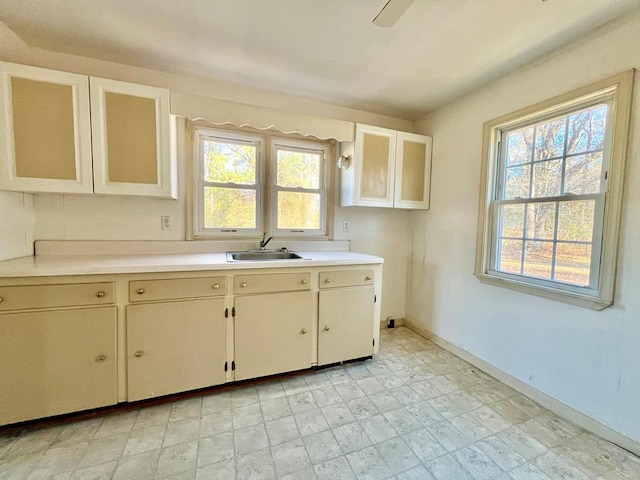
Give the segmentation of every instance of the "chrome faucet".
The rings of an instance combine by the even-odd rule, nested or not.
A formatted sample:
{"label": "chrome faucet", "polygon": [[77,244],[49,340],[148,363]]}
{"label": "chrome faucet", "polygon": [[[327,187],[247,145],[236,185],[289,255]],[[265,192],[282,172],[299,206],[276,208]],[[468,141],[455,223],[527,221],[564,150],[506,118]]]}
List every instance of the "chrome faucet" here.
{"label": "chrome faucet", "polygon": [[266,245],[272,240],[273,236],[272,236],[265,240],[266,236],[266,231],[265,233],[264,231],[262,240],[260,242],[260,250],[265,250]]}

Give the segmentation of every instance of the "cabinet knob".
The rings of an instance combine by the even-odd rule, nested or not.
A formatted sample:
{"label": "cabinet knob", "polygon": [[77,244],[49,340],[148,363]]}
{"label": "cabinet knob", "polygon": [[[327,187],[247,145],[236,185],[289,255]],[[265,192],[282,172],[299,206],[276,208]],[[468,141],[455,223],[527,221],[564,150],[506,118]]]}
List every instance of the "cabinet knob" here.
{"label": "cabinet knob", "polygon": [[326,331],[329,331],[330,329],[330,328],[328,325],[324,327],[325,332]]}
{"label": "cabinet knob", "polygon": [[143,356],[144,352],[142,351],[136,351],[134,354],[135,357],[139,358]]}
{"label": "cabinet knob", "polygon": [[144,294],[145,290],[143,288],[139,288],[138,290],[137,288],[137,294],[141,295]]}
{"label": "cabinet knob", "polygon": [[328,278],[326,279],[325,279],[324,283],[327,284],[331,283],[330,279]]}
{"label": "cabinet knob", "polygon": [[2,303],[4,299],[2,298],[4,297],[0,297],[0,303]]}
{"label": "cabinet knob", "polygon": [[242,282],[240,285],[241,288],[245,288],[247,285],[247,283],[246,282]]}
{"label": "cabinet knob", "polygon": [[302,328],[304,329],[301,330],[301,334],[303,334],[303,335],[307,333],[307,329]]}
{"label": "cabinet knob", "polygon": [[211,287],[215,290],[218,290],[220,287],[220,285],[216,283],[217,284],[215,284]]}
{"label": "cabinet knob", "polygon": [[96,297],[101,298],[105,296],[105,293],[103,291],[99,291],[96,293]]}
{"label": "cabinet knob", "polygon": [[98,362],[102,362],[106,360],[106,356],[102,355],[100,355],[96,357],[95,361]]}
{"label": "cabinet knob", "polygon": [[370,281],[368,280],[372,280],[372,279],[371,275],[367,275],[365,279],[365,280]]}
{"label": "cabinet knob", "polygon": [[304,285],[306,285],[308,283],[307,279],[302,279],[300,283]]}

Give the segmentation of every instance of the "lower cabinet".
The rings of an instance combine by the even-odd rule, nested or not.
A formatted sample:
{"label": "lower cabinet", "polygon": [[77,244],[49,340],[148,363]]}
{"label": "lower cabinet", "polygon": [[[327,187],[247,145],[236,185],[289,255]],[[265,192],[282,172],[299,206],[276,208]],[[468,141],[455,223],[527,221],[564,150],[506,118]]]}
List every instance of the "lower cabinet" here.
{"label": "lower cabinet", "polygon": [[235,297],[235,380],[254,378],[280,373],[310,368],[312,363],[313,294],[309,291],[282,293]]}
{"label": "lower cabinet", "polygon": [[2,344],[0,351],[0,425],[111,405],[117,403],[116,382],[116,306],[22,313],[0,314],[0,337]]}
{"label": "lower cabinet", "polygon": [[373,328],[375,290],[373,286],[361,286],[363,287],[343,288],[319,291],[318,342],[318,365],[326,365],[352,359],[367,357],[373,355],[373,341],[374,335]]}
{"label": "lower cabinet", "polygon": [[225,309],[224,298],[131,305],[127,306],[127,344],[128,400],[133,401],[225,383],[226,342],[225,337]]}

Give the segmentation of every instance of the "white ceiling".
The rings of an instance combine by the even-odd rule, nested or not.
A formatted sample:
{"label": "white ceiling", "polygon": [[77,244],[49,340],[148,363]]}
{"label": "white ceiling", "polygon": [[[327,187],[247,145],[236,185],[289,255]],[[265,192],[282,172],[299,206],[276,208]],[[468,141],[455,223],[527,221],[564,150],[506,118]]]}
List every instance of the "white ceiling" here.
{"label": "white ceiling", "polygon": [[417,0],[394,27],[385,29],[374,26],[371,21],[387,0],[1,0],[0,20],[31,46],[165,71],[215,78],[316,99],[351,107],[410,119],[431,110],[640,5],[639,0]]}

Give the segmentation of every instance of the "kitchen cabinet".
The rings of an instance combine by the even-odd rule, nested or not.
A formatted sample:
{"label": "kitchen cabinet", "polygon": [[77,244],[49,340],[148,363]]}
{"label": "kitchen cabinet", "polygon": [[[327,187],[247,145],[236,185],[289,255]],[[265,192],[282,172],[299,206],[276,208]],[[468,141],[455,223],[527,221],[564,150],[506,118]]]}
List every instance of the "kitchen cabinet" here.
{"label": "kitchen cabinet", "polygon": [[341,206],[360,206],[414,209],[429,209],[431,154],[431,137],[372,126],[356,124],[355,144],[343,145],[343,155],[351,155],[354,160],[343,165],[341,169]]}
{"label": "kitchen cabinet", "polygon": [[[310,290],[309,273],[288,274],[241,275],[234,278],[234,292],[243,294],[234,297],[234,354],[235,380],[254,378],[280,373],[310,368],[313,361],[313,321],[314,315],[313,296]],[[245,293],[258,293],[249,296]]]}
{"label": "kitchen cabinet", "polygon": [[374,285],[374,275],[372,270],[349,270],[345,271],[325,272],[320,273],[318,319],[318,366],[328,365],[344,361],[372,356],[374,349],[374,326],[371,320],[374,316],[375,290]]}
{"label": "kitchen cabinet", "polygon": [[116,388],[116,307],[112,306],[86,308],[0,314],[0,338],[2,342],[0,355],[0,424],[6,424],[111,405],[117,403]]}
{"label": "kitchen cabinet", "polygon": [[128,400],[132,401],[196,389],[224,383],[226,378],[225,369],[226,354],[225,343],[225,310],[224,299],[207,299],[131,305],[127,306],[127,344]]}
{"label": "kitchen cabinet", "polygon": [[22,65],[0,62],[0,105],[5,113],[0,119],[0,189],[33,192],[84,193],[131,195],[154,197],[177,198],[177,182],[176,161],[171,149],[172,127],[169,109],[169,91],[164,89]]}

